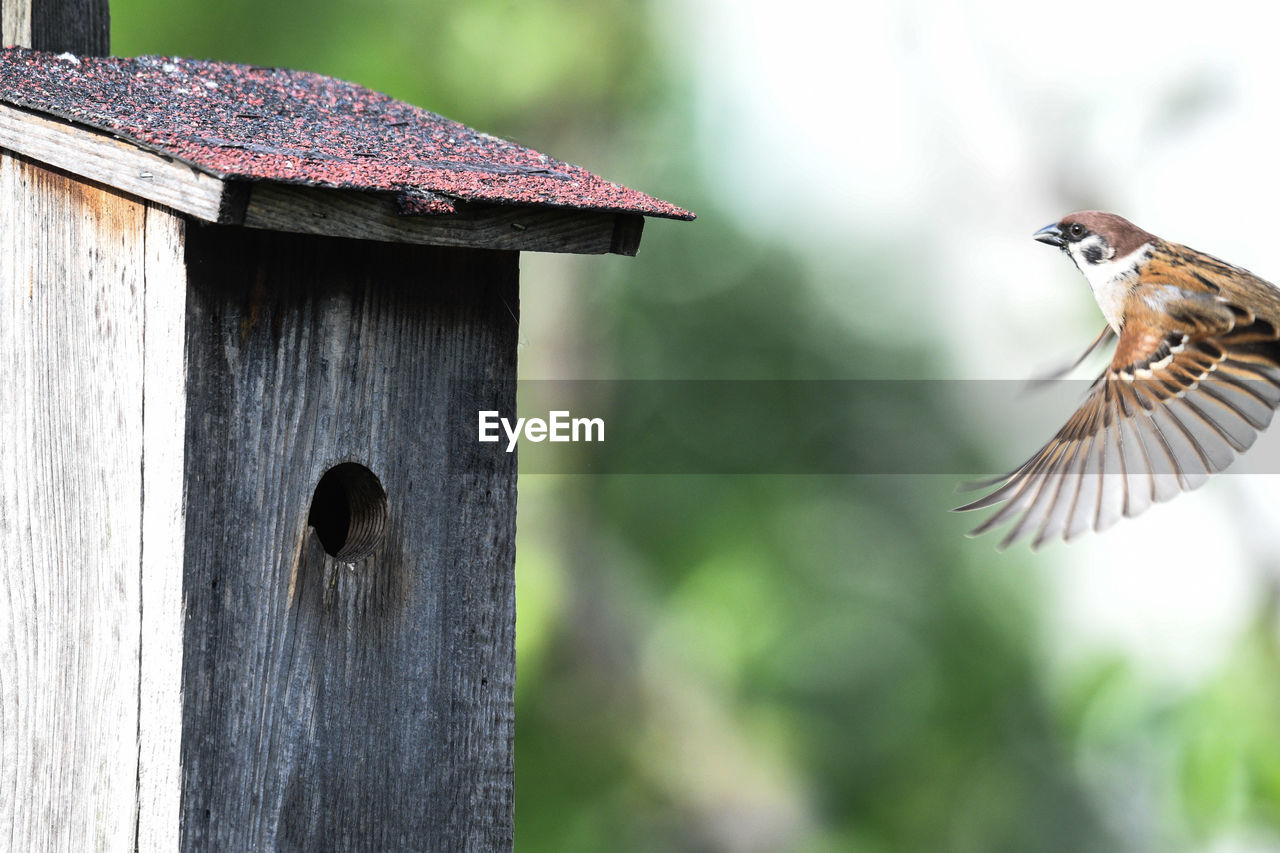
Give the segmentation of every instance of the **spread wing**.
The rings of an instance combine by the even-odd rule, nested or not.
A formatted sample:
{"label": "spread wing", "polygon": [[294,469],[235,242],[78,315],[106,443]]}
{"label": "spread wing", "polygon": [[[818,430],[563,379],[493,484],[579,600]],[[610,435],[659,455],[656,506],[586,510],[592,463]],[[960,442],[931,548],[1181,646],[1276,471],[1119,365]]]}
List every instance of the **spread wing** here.
{"label": "spread wing", "polygon": [[1211,295],[1164,287],[1138,303],[1137,311],[1160,311],[1166,330],[1172,317],[1179,330],[1163,336],[1152,331],[1155,323],[1126,321],[1110,365],[1091,387],[1084,402],[1052,440],[1012,473],[982,485],[997,487],[985,497],[958,508],[959,512],[1003,505],[971,533],[976,536],[1004,523],[1013,523],[1000,548],[1033,534],[1032,548],[1059,536],[1068,540],[1088,529],[1103,530],[1123,516],[1134,517],[1153,504],[1199,486],[1212,474],[1222,470],[1267,427],[1280,400],[1280,375],[1277,325]]}

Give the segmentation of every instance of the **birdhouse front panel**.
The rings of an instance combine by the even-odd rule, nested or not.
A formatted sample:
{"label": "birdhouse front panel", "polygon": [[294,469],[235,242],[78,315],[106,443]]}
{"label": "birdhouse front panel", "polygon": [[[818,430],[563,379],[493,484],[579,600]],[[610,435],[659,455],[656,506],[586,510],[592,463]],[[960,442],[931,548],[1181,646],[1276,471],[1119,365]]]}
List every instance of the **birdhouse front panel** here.
{"label": "birdhouse front panel", "polygon": [[478,408],[513,410],[518,312],[517,254],[395,245],[217,227],[192,227],[188,234],[185,599],[183,819],[185,849],[316,849],[350,831],[375,849],[494,849],[510,844],[513,715],[515,459],[476,442],[473,422]]}

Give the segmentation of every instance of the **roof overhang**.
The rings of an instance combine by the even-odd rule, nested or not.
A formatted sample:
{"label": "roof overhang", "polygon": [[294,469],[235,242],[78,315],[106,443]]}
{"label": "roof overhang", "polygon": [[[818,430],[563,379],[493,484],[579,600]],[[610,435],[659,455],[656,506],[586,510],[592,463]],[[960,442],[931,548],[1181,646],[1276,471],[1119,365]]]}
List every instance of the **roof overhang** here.
{"label": "roof overhang", "polygon": [[690,219],[692,214],[660,200],[607,181],[581,169],[352,84],[313,74],[191,60],[88,58],[8,48],[0,51],[0,147],[38,162],[160,204],[204,222],[362,239],[522,251],[636,254],[645,216]]}

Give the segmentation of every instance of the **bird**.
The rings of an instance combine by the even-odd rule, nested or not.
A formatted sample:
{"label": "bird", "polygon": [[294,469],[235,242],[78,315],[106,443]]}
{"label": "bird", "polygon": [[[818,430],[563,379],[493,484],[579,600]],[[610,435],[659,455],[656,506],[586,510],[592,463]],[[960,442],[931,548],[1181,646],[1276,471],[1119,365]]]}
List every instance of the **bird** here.
{"label": "bird", "polygon": [[967,486],[991,492],[955,510],[961,512],[999,507],[968,535],[975,537],[1005,524],[1013,525],[998,546],[1002,549],[1028,536],[1033,550],[1058,537],[1068,541],[1089,530],[1099,531],[1204,483],[1211,474],[1222,471],[1266,429],[1280,401],[1280,288],[1244,269],[1188,247],[1159,238],[1116,214],[1092,210],[1072,213],[1034,233],[1034,239],[1064,251],[1087,280],[1107,324],[1075,365],[1113,337],[1117,341],[1110,362],[1090,387],[1083,402],[1047,444],[1009,474]]}

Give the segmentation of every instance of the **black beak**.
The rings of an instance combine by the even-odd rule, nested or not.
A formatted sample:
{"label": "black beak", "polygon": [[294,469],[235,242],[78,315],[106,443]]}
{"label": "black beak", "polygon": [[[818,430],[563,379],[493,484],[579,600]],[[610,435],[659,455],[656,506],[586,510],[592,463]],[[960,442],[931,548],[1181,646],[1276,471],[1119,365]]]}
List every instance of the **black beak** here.
{"label": "black beak", "polygon": [[1038,241],[1061,249],[1066,247],[1066,240],[1063,233],[1058,224],[1051,224],[1037,231],[1033,236]]}

